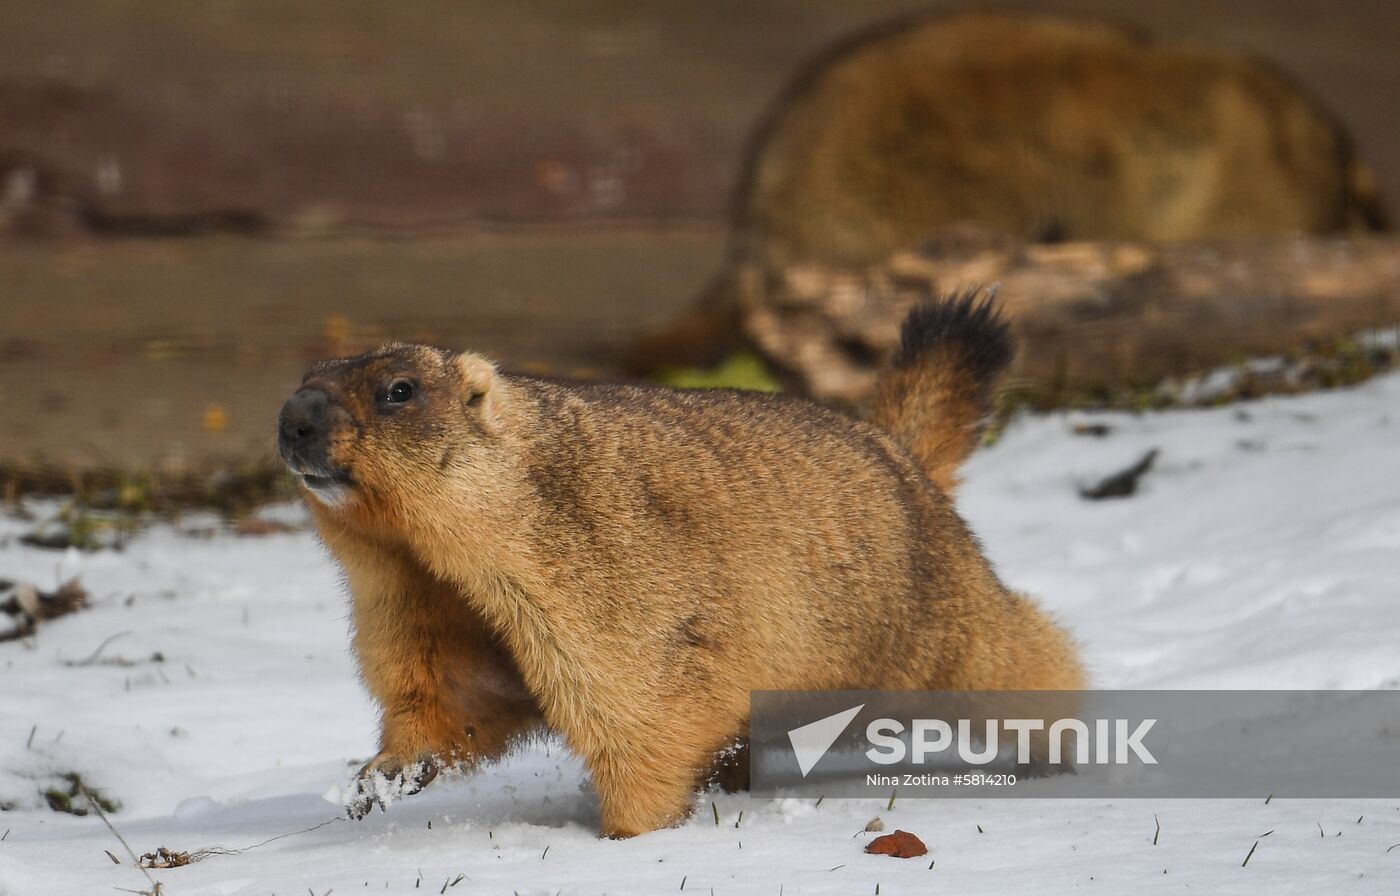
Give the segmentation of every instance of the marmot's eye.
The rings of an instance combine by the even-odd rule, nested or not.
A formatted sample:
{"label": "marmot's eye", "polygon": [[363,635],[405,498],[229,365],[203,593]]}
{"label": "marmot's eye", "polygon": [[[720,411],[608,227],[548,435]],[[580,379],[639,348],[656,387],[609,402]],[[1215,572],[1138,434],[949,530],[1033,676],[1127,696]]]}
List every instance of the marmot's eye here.
{"label": "marmot's eye", "polygon": [[410,381],[404,380],[397,380],[390,385],[386,394],[386,402],[393,404],[400,404],[406,402],[414,396],[414,386]]}

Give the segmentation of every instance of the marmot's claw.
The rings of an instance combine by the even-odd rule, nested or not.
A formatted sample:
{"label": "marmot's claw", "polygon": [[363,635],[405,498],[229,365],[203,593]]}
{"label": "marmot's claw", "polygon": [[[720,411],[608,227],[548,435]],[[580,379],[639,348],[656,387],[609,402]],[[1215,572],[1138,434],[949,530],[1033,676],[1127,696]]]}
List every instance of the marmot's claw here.
{"label": "marmot's claw", "polygon": [[399,794],[404,796],[416,794],[429,784],[437,775],[439,771],[439,764],[432,757],[425,757],[411,763],[398,772],[395,779],[399,786]]}
{"label": "marmot's claw", "polygon": [[397,797],[417,794],[438,775],[439,764],[435,758],[425,755],[410,761],[385,756],[377,757],[365,765],[355,777],[346,807],[349,819],[360,820],[369,814],[376,805],[384,812]]}
{"label": "marmot's claw", "polygon": [[371,813],[376,804],[382,812],[387,810],[380,791],[394,786],[392,780],[373,772],[366,774],[362,772],[351,784],[351,791],[346,803],[346,813],[351,820],[360,820]]}
{"label": "marmot's claw", "polygon": [[379,805],[382,812],[384,808],[383,803],[371,794],[367,794],[357,787],[355,793],[351,796],[346,805],[346,813],[348,818],[352,820],[361,820],[370,812],[375,804]]}

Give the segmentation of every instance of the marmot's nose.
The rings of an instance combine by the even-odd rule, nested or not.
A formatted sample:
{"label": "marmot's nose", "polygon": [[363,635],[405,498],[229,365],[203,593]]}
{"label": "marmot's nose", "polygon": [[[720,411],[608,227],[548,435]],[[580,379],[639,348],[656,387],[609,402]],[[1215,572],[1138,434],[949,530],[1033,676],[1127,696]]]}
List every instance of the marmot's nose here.
{"label": "marmot's nose", "polygon": [[325,392],[312,388],[304,388],[296,392],[283,406],[279,420],[279,435],[284,447],[292,448],[302,446],[323,434],[330,401]]}

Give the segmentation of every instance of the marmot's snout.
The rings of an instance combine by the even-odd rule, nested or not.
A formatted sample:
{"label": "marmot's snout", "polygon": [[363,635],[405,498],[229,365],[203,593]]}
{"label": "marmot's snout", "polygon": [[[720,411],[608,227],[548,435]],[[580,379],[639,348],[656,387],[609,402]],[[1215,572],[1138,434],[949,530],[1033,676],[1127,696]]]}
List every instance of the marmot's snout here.
{"label": "marmot's snout", "polygon": [[291,471],[297,474],[314,493],[330,492],[350,484],[349,472],[336,467],[330,456],[330,437],[335,409],[329,396],[321,389],[305,387],[296,392],[284,405],[279,417],[278,440],[279,454]]}
{"label": "marmot's snout", "polygon": [[279,420],[279,451],[284,461],[297,472],[307,468],[323,466],[326,459],[329,397],[320,389],[304,388],[294,393],[283,406]]}

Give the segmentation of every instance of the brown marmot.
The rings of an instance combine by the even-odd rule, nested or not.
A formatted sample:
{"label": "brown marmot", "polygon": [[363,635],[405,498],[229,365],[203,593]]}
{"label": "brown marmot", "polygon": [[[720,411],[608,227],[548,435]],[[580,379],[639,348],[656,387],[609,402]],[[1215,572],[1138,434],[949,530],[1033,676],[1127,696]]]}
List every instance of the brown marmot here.
{"label": "brown marmot", "polygon": [[[604,835],[630,837],[685,817],[695,790],[745,736],[751,689],[1076,690],[1083,680],[1072,643],[1028,599],[1004,588],[949,500],[955,469],[977,443],[996,377],[1011,357],[1009,334],[989,303],[967,296],[917,309],[905,323],[903,347],[881,384],[872,424],[795,397],[721,390],[684,391],[641,385],[571,383],[506,374],[479,355],[397,344],[357,358],[316,363],[280,413],[279,452],[299,478],[321,538],[344,569],[352,597],[353,645],[366,684],[383,709],[380,752],[361,772],[366,783],[383,774],[411,792],[443,765],[474,766],[543,724],[559,734],[584,761],[599,797]],[[351,814],[367,811],[377,792],[367,783]]]}
{"label": "brown marmot", "polygon": [[916,14],[852,36],[816,56],[774,101],[751,137],[731,204],[731,236],[727,268],[676,323],[639,343],[630,362],[635,370],[714,361],[739,338],[741,307],[769,274],[804,264],[862,269],[959,227],[1025,241],[1108,240],[1174,242],[1258,235],[1315,234],[1385,228],[1387,217],[1369,172],[1357,159],[1347,132],[1329,111],[1266,62],[1234,53],[1160,42],[1107,23],[1037,14],[964,12]]}
{"label": "brown marmot", "polygon": [[1109,23],[1037,15],[970,12],[909,18],[851,39],[816,59],[780,96],[755,134],[735,200],[734,253],[773,267],[811,261],[844,266],[871,265],[952,226],[969,223],[1026,241],[1112,239],[1169,242],[1265,234],[1327,233],[1380,227],[1385,219],[1369,176],[1355,157],[1348,134],[1331,114],[1270,65],[1235,53],[1155,42]]}

